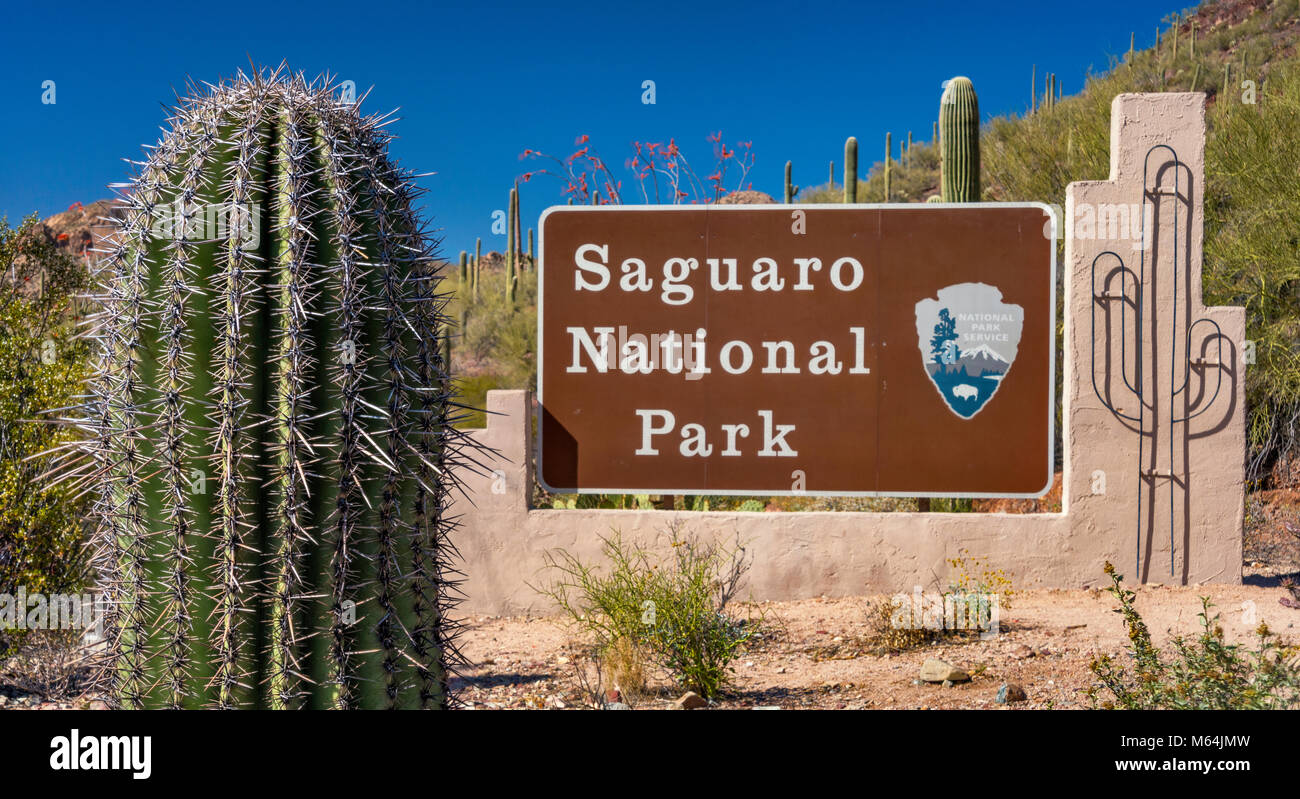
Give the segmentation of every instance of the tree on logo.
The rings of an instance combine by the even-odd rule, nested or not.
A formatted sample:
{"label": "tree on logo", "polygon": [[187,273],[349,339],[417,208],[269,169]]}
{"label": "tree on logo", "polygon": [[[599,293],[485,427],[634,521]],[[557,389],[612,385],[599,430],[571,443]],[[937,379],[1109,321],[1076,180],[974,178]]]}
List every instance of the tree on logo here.
{"label": "tree on logo", "polygon": [[958,336],[955,326],[955,320],[951,315],[949,309],[945,307],[940,310],[939,319],[934,328],[934,334],[931,340],[931,357],[936,363],[951,364],[960,359],[960,351],[956,342]]}

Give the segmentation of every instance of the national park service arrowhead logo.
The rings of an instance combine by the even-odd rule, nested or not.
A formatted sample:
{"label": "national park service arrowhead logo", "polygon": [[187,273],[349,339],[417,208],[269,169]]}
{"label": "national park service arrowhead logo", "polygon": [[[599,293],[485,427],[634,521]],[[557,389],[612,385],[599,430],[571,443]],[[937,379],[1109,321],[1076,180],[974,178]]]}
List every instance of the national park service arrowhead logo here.
{"label": "national park service arrowhead logo", "polygon": [[949,408],[961,418],[971,419],[995,396],[1016,357],[1024,321],[1023,306],[1003,303],[1001,290],[983,283],[963,283],[949,286],[939,291],[936,298],[927,298],[916,303],[915,310],[918,340],[922,363],[927,375]]}

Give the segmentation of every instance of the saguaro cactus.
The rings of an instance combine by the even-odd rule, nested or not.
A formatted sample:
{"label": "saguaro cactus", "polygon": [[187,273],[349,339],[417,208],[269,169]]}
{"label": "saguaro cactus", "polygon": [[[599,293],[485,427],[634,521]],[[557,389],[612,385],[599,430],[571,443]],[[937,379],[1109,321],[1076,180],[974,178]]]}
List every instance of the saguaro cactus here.
{"label": "saguaro cactus", "polygon": [[785,167],[785,191],[784,196],[786,205],[792,203],[798,192],[798,187],[792,183],[792,161],[787,161]]}
{"label": "saguaro cactus", "polygon": [[481,272],[482,244],[481,237],[476,238],[474,260],[474,274],[472,282],[473,296],[476,303],[479,297],[479,287]]}
{"label": "saguaro cactus", "polygon": [[977,202],[980,198],[979,112],[977,98],[971,81],[964,77],[956,77],[949,81],[942,95],[939,118],[941,157],[941,197],[943,202]]}
{"label": "saguaro cactus", "polygon": [[505,255],[505,292],[508,303],[513,303],[515,295],[516,253],[517,247],[516,232],[517,228],[518,196],[517,188],[512,188],[509,195],[507,233],[507,243]]}
{"label": "saguaro cactus", "polygon": [[887,132],[886,137],[886,141],[885,156],[883,168],[883,186],[884,202],[888,203],[890,198],[891,190],[891,161],[892,139],[892,133]]}
{"label": "saguaro cactus", "polygon": [[446,707],[454,650],[445,616],[454,598],[445,508],[459,458],[446,360],[441,264],[412,206],[419,190],[389,159],[380,117],[364,116],[325,81],[310,82],[280,69],[194,88],[171,112],[170,128],[122,190],[127,210],[105,261],[100,332],[104,358],[88,405],[94,468],[84,475],[97,490],[97,556],[111,610],[106,626],[109,653],[102,675],[122,707]]}
{"label": "saguaro cactus", "polygon": [[844,184],[843,203],[856,203],[857,191],[857,141],[855,137],[849,137],[846,141],[844,151],[845,155],[844,170]]}

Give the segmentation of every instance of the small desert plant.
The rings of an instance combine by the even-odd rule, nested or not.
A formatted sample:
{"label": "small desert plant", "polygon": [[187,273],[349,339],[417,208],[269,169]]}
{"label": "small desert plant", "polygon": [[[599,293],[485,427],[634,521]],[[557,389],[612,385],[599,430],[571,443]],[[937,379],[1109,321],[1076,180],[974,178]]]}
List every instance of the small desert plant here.
{"label": "small desert plant", "polygon": [[64,700],[80,695],[92,681],[91,657],[82,643],[82,630],[42,629],[29,631],[12,656],[0,662],[0,684],[7,684],[27,693],[36,695],[45,700]]}
{"label": "small desert plant", "polygon": [[1014,593],[1012,583],[1003,570],[990,568],[982,558],[971,557],[963,548],[958,556],[947,561],[953,570],[948,589],[945,593],[945,597],[960,602],[967,602],[973,599],[979,602],[980,618],[988,618],[991,611],[989,606],[995,596],[1001,610],[1010,609]]}
{"label": "small desert plant", "polygon": [[1177,636],[1171,640],[1172,653],[1167,656],[1153,643],[1149,630],[1134,606],[1135,593],[1122,586],[1122,578],[1108,562],[1104,569],[1113,582],[1109,590],[1118,600],[1130,642],[1127,653],[1133,662],[1131,671],[1108,655],[1092,661],[1091,668],[1098,681],[1087,693],[1095,707],[1130,709],[1284,709],[1300,707],[1300,660],[1297,648],[1280,641],[1263,622],[1257,628],[1254,648],[1227,643],[1209,597],[1202,597],[1201,631],[1193,641]]}
{"label": "small desert plant", "polygon": [[730,665],[754,633],[754,626],[727,611],[751,562],[741,544],[705,543],[692,536],[679,536],[677,528],[668,528],[671,550],[666,556],[624,541],[619,532],[602,538],[602,551],[608,565],[603,571],[563,550],[548,552],[544,560],[556,579],[537,589],[554,601],[583,633],[590,637],[605,663],[605,674],[623,690],[635,690],[644,679],[637,670],[641,662],[665,671],[681,686],[708,698],[717,697],[728,682]]}
{"label": "small desert plant", "polygon": [[922,625],[898,623],[900,613],[904,611],[903,600],[897,596],[870,602],[867,607],[867,624],[868,630],[864,640],[868,647],[876,651],[889,653],[906,651],[923,646],[935,640],[944,631],[929,629]]}

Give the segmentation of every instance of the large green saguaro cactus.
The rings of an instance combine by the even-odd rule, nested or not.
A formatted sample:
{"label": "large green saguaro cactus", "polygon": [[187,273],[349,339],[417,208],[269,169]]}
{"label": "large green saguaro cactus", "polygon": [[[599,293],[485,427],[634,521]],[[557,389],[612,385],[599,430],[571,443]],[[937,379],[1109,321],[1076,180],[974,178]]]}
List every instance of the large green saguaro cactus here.
{"label": "large green saguaro cactus", "polygon": [[980,198],[979,110],[977,98],[971,81],[964,77],[955,77],[949,81],[942,95],[938,126],[940,136],[941,158],[941,197],[943,202],[978,202]]}
{"label": "large green saguaro cactus", "polygon": [[390,136],[326,81],[309,82],[280,68],[193,89],[171,112],[170,128],[122,191],[126,206],[105,262],[100,333],[104,357],[89,404],[91,482],[98,488],[96,550],[109,604],[106,682],[122,707],[445,707],[455,650],[446,613],[455,601],[446,508],[460,458],[448,366],[438,340],[447,333],[440,262],[413,206],[419,191],[385,154]]}

